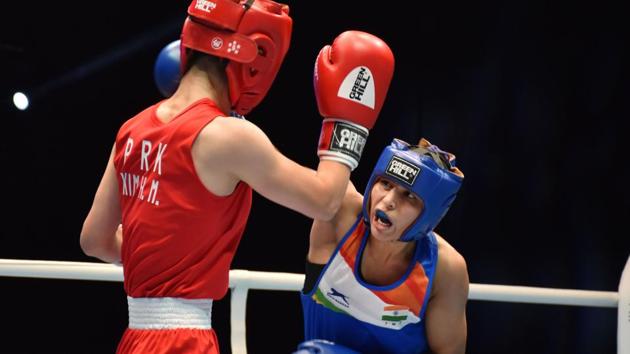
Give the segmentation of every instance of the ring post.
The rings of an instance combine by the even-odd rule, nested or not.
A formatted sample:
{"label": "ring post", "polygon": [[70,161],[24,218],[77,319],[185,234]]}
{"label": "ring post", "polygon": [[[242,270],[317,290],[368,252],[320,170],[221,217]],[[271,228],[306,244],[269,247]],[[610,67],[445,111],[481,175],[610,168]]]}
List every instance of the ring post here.
{"label": "ring post", "polygon": [[617,350],[617,354],[630,354],[630,257],[629,257],[623,270],[619,286],[618,317]]}

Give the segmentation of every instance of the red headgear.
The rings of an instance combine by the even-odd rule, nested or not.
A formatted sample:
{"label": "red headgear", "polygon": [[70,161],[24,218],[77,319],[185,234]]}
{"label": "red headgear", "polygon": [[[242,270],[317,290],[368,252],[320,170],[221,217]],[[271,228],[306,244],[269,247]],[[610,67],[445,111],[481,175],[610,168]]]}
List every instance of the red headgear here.
{"label": "red headgear", "polygon": [[226,71],[229,83],[229,91],[232,109],[240,114],[246,114],[262,101],[277,74],[289,47],[292,25],[288,5],[282,4],[269,0],[193,0],[188,8],[188,17],[184,24],[181,36],[181,62],[182,72],[186,67],[188,52],[187,48],[230,60],[226,67]]}

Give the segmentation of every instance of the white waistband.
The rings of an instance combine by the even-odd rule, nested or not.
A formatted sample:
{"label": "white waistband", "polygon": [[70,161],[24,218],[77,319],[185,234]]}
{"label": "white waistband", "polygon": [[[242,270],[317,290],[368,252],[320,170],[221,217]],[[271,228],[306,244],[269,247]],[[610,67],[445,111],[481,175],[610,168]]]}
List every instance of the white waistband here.
{"label": "white waistband", "polygon": [[133,298],[128,296],[129,322],[129,328],[138,329],[169,329],[180,328],[211,329],[211,324],[212,299],[187,299],[167,297],[153,298]]}

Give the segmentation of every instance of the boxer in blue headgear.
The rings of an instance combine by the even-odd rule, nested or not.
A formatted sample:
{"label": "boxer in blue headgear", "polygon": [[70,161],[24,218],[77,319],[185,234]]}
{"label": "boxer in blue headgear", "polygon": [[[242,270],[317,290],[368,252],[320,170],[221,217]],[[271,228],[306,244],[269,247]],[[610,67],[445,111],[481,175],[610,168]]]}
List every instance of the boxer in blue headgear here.
{"label": "boxer in blue headgear", "polygon": [[401,140],[395,138],[390,146],[386,147],[382,153],[367,185],[363,205],[363,213],[365,220],[369,224],[369,208],[370,192],[376,181],[380,178],[386,178],[408,189],[423,201],[423,209],[419,217],[400,237],[400,241],[412,241],[428,235],[437,225],[448,210],[454,200],[463,180],[463,174],[455,166],[455,155],[442,151],[436,146],[423,139],[418,146],[412,146]]}
{"label": "boxer in blue headgear", "polygon": [[416,147],[396,138],[383,151],[374,169],[363,196],[350,184],[340,209],[332,220],[315,220],[311,231],[305,283],[301,296],[305,323],[305,341],[321,339],[361,353],[464,353],[467,335],[465,309],[468,295],[468,275],[464,258],[433,230],[449,209],[463,181],[463,174],[455,165],[455,156],[422,139]]}

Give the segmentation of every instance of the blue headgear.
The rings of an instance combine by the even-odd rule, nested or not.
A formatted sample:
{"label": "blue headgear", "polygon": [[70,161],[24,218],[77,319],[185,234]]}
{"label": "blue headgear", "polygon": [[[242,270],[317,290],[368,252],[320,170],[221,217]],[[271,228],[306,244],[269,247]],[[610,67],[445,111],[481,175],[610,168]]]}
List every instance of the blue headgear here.
{"label": "blue headgear", "polygon": [[405,241],[417,240],[427,235],[434,229],[451,206],[462,183],[464,177],[460,170],[455,166],[455,156],[422,139],[419,146],[413,146],[399,139],[394,139],[391,144],[384,149],[369,180],[364,194],[363,215],[365,222],[369,225],[370,219],[368,210],[370,195],[373,185],[380,176],[391,180],[408,189],[421,198],[424,204],[424,208],[419,216],[402,234],[400,240]]}
{"label": "blue headgear", "polygon": [[160,93],[165,97],[170,97],[177,89],[181,78],[180,71],[180,40],[177,40],[170,43],[161,50],[154,65],[154,79]]}

